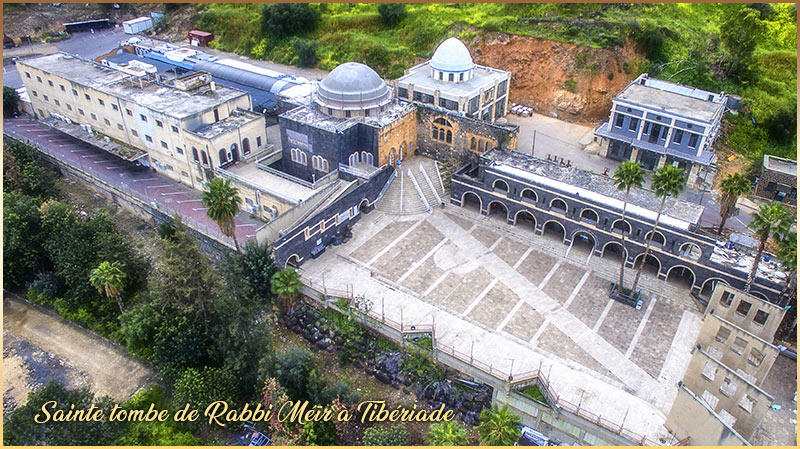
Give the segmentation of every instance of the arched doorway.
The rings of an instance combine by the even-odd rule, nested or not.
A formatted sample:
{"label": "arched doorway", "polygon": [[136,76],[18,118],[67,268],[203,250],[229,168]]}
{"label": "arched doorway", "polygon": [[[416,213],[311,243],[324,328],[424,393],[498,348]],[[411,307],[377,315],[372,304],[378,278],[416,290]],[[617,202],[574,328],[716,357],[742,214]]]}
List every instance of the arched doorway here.
{"label": "arched doorway", "polygon": [[482,207],[482,202],[479,196],[472,192],[465,192],[462,196],[461,207],[467,209],[473,210],[478,213],[481,213]]}
{"label": "arched doorway", "polygon": [[492,201],[488,206],[488,216],[495,219],[500,220],[507,223],[508,215],[508,210],[506,206],[502,203],[498,201]]}
{"label": "arched doorway", "polygon": [[498,179],[494,181],[492,188],[495,191],[503,192],[508,194],[509,188],[508,184],[505,181]]}
{"label": "arched doorway", "polygon": [[219,157],[219,162],[220,166],[227,163],[228,162],[226,149],[222,148],[221,148],[218,153]]}
{"label": "arched doorway", "polygon": [[706,301],[710,300],[713,291],[719,283],[726,285],[730,285],[725,280],[718,278],[709,278],[703,283],[698,296]]}
{"label": "arched doorway", "polygon": [[557,213],[564,214],[564,216],[567,212],[567,206],[566,202],[560,199],[556,198],[551,201],[550,206],[550,210]]}
{"label": "arched doorway", "polygon": [[292,254],[286,261],[284,269],[285,268],[298,268],[300,265],[300,259],[298,255],[296,254]]}
{"label": "arched doorway", "polygon": [[694,272],[690,268],[679,265],[671,267],[667,273],[666,281],[672,285],[675,286],[691,290],[694,285],[696,278]]}
{"label": "arched doorway", "polygon": [[358,208],[358,212],[363,212],[361,213],[367,214],[370,212],[368,199],[364,198],[359,204]]}
{"label": "arched doorway", "polygon": [[234,162],[238,162],[239,160],[239,155],[238,146],[236,143],[232,143],[230,148],[231,152],[232,159],[230,159]]}
{"label": "arched doorway", "polygon": [[644,264],[642,272],[651,275],[655,277],[660,273],[661,267],[661,263],[658,258],[651,254],[647,256],[647,261],[644,258],[644,252],[636,257],[634,264],[634,268],[637,269],[639,268],[644,259]]}
{"label": "arched doorway", "polygon": [[534,216],[531,212],[525,210],[521,210],[516,213],[514,222],[515,226],[519,226],[523,228],[531,231],[535,231],[536,227],[536,220]]}
{"label": "arched doorway", "polygon": [[523,189],[522,193],[521,191],[521,196],[522,200],[528,202],[532,203],[536,203],[538,201],[538,197],[536,193],[536,192],[531,189]]}
{"label": "arched doorway", "polygon": [[623,245],[617,242],[612,241],[605,244],[601,253],[601,257],[610,259],[618,262],[622,262],[626,258],[627,252]]}
{"label": "arched doorway", "polygon": [[596,239],[588,232],[580,230],[574,233],[572,237],[572,242],[568,250],[568,254],[572,254],[577,256],[580,258],[587,258],[593,254],[596,243]]}
{"label": "arched doorway", "polygon": [[244,138],[242,142],[242,149],[243,155],[249,155],[251,150],[250,147],[250,143],[249,138]]}
{"label": "arched doorway", "polygon": [[566,235],[565,229],[562,224],[554,220],[552,220],[545,223],[543,227],[543,237],[547,238],[551,240],[563,243]]}

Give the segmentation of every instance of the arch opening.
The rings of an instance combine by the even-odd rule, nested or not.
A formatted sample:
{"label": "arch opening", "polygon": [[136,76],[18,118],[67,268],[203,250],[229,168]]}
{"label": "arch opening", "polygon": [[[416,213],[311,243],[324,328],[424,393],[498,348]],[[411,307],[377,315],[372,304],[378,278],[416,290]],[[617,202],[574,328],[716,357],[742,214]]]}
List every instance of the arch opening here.
{"label": "arch opening", "polygon": [[563,200],[556,198],[551,201],[550,205],[550,209],[551,211],[565,215],[567,211],[567,204]]}
{"label": "arch opening", "polygon": [[538,201],[538,197],[536,193],[536,192],[531,189],[523,189],[521,196],[522,200],[528,202],[535,203]]}
{"label": "arch opening", "polygon": [[465,192],[462,197],[462,202],[461,207],[463,208],[472,210],[480,214],[482,207],[482,202],[478,195],[472,192]]}
{"label": "arch opening", "polygon": [[687,242],[682,245],[679,249],[680,256],[693,260],[699,260],[702,256],[702,252],[701,248],[697,245],[691,242]]}
{"label": "arch opening", "polygon": [[498,201],[492,201],[488,207],[488,217],[506,222],[508,218],[508,210],[506,206],[502,203]]}
{"label": "arch opening", "polygon": [[658,231],[649,231],[645,236],[645,241],[649,240],[652,234],[652,239],[651,246],[655,246],[661,248],[666,244],[666,240],[665,235]]}
{"label": "arch opening", "polygon": [[292,254],[286,261],[284,269],[285,268],[299,268],[300,264],[300,260],[298,255],[296,254]]}
{"label": "arch opening", "polygon": [[533,214],[527,211],[523,210],[518,212],[517,213],[515,219],[515,226],[519,226],[532,231],[535,231],[536,227],[536,220]]}
{"label": "arch opening", "polygon": [[362,213],[367,214],[370,212],[369,207],[369,203],[368,199],[364,198],[359,204],[358,208],[358,212]]}
{"label": "arch opening", "polygon": [[625,259],[627,252],[623,245],[617,242],[608,242],[604,247],[601,254],[601,257],[621,262]]}
{"label": "arch opening", "polygon": [[631,231],[631,225],[626,221],[621,220],[623,219],[619,219],[612,223],[612,233],[622,234],[629,235]]}
{"label": "arch opening", "polygon": [[730,285],[725,280],[717,278],[709,278],[703,283],[700,291],[698,294],[699,297],[707,301],[712,297],[713,291],[719,283],[726,285]]}
{"label": "arch opening", "polygon": [[566,232],[562,224],[556,221],[552,220],[545,223],[543,227],[543,231],[542,236],[551,240],[556,241],[560,243],[564,242]]}
{"label": "arch opening", "polygon": [[590,233],[583,231],[578,231],[573,234],[572,241],[572,247],[570,252],[585,257],[587,257],[593,253],[596,245],[596,240]]}
{"label": "arch opening", "polygon": [[496,180],[495,180],[492,186],[493,191],[496,191],[508,193],[509,189],[509,188],[508,184],[504,181],[499,179]]}
{"label": "arch opening", "polygon": [[594,210],[590,209],[584,209],[580,215],[581,221],[597,226],[599,219],[598,214]]}
{"label": "arch opening", "polygon": [[677,265],[669,269],[666,280],[671,285],[687,289],[691,289],[694,285],[696,278],[694,272],[690,269],[681,265]]}
{"label": "arch opening", "polygon": [[657,276],[661,268],[661,264],[659,260],[652,254],[648,255],[646,260],[644,260],[644,252],[636,257],[634,264],[634,268],[638,269],[644,262],[643,273],[649,274],[653,276]]}

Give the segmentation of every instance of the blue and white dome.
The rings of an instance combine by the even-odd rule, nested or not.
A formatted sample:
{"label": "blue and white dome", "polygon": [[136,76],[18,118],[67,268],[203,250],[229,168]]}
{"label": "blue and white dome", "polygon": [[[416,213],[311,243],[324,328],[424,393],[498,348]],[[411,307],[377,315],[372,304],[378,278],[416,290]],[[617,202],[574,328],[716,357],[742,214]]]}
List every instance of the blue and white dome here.
{"label": "blue and white dome", "polygon": [[440,44],[434,53],[430,62],[431,67],[436,70],[444,72],[465,72],[473,69],[475,65],[467,47],[456,37],[450,37]]}

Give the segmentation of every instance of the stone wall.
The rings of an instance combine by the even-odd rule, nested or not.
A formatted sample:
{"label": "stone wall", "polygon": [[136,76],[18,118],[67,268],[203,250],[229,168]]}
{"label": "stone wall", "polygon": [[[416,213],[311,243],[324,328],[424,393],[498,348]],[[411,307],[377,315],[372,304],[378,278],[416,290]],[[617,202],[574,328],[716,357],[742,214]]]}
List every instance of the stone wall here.
{"label": "stone wall", "polygon": [[[431,108],[423,105],[417,105],[417,147],[415,152],[439,160],[447,160],[457,166],[477,161],[477,156],[491,149],[498,148],[509,150],[516,150],[518,145],[518,136],[519,128],[514,125],[498,125]],[[450,144],[444,139],[436,139],[432,137],[434,127],[444,128],[452,131],[452,138]],[[491,148],[484,148],[481,152],[477,147],[471,150],[470,145],[473,137],[482,139],[491,144]],[[441,126],[435,123],[436,119],[444,119],[450,124]]]}
{"label": "stone wall", "polygon": [[394,163],[400,158],[405,159],[411,156],[416,147],[417,125],[416,114],[412,111],[409,113],[379,130],[378,145],[378,153],[377,166],[381,166]]}
{"label": "stone wall", "polygon": [[[776,196],[779,191],[785,193],[782,202],[795,208],[797,207],[796,193],[797,177],[781,172],[770,170],[766,168],[762,170],[755,188],[754,195],[771,200],[776,200]],[[767,191],[767,187],[770,183],[774,183],[773,187],[771,191]],[[792,198],[792,189],[795,193]]]}

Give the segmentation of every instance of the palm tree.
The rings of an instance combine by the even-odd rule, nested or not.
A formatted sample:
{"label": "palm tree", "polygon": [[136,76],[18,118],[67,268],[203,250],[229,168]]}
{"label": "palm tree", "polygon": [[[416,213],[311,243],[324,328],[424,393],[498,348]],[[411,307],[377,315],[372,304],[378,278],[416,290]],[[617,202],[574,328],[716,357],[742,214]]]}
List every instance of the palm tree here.
{"label": "palm tree", "polygon": [[651,244],[659,223],[667,197],[672,196],[676,196],[681,193],[685,185],[686,181],[683,170],[670,165],[666,165],[657,169],[652,178],[652,188],[656,197],[661,199],[661,201],[656,219],[648,238],[644,255],[638,268],[633,282],[632,291],[636,290],[644,265],[650,253]]}
{"label": "palm tree", "polygon": [[507,404],[504,404],[502,408],[498,408],[495,403],[491,408],[482,410],[480,417],[481,423],[475,428],[478,430],[481,442],[490,446],[511,446],[518,441],[521,435],[520,423],[521,421],[520,417],[510,412]]}
{"label": "palm tree", "polygon": [[[625,161],[617,167],[612,177],[615,185],[618,190],[625,190],[625,194],[622,211],[622,220],[624,224],[628,199],[631,187],[641,188],[644,183],[644,171],[641,165],[632,161]],[[621,240],[623,248],[623,257],[621,263],[618,283],[619,289],[624,289],[624,270],[627,259],[625,244],[625,233],[623,229]]]}
{"label": "palm tree", "polygon": [[90,273],[90,282],[92,286],[98,289],[98,292],[103,293],[109,298],[115,298],[121,313],[124,312],[121,296],[121,292],[123,288],[126,275],[122,270],[120,263],[116,261],[112,263],[104,261]]}
{"label": "palm tree", "polygon": [[787,233],[793,222],[793,215],[786,207],[779,203],[774,202],[770,204],[762,204],[757,212],[752,216],[753,220],[748,226],[754,230],[754,234],[759,240],[759,247],[745,286],[745,292],[749,292],[756,276],[757,270],[767,242],[771,235],[777,240],[780,239],[781,235]]}
{"label": "palm tree", "polygon": [[203,193],[202,204],[208,208],[207,215],[218,224],[221,232],[225,235],[232,238],[237,251],[240,249],[235,235],[235,217],[238,213],[240,209],[241,199],[237,188],[231,185],[231,179],[214,178],[206,184],[206,189]]}
{"label": "palm tree", "polygon": [[720,212],[721,222],[719,226],[717,234],[721,236],[726,222],[732,215],[739,197],[750,192],[751,188],[751,182],[740,173],[733,173],[725,177],[720,184],[720,189],[722,193],[720,200]]}
{"label": "palm tree", "polygon": [[286,268],[274,274],[271,279],[271,290],[273,294],[277,295],[283,305],[286,309],[291,308],[294,304],[294,302],[299,293],[302,286],[299,274],[292,268]]}
{"label": "palm tree", "polygon": [[469,444],[466,429],[455,421],[448,421],[444,422],[432,424],[427,435],[427,439],[430,445],[435,446],[465,446]]}

